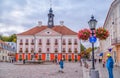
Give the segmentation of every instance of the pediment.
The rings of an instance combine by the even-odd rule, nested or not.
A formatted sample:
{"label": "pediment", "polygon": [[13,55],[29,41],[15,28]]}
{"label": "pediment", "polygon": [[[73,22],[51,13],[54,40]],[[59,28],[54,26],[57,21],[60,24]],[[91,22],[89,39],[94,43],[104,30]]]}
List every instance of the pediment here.
{"label": "pediment", "polygon": [[60,36],[61,34],[49,28],[46,29],[34,35],[41,36]]}

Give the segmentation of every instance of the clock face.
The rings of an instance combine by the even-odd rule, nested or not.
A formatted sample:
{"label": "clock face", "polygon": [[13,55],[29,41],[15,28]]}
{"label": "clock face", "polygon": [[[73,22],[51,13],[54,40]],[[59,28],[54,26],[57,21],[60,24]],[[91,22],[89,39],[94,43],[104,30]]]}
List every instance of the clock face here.
{"label": "clock face", "polygon": [[52,22],[49,22],[49,25],[52,25]]}
{"label": "clock face", "polygon": [[46,34],[49,35],[52,33],[49,31],[47,31]]}
{"label": "clock face", "polygon": [[52,20],[52,18],[49,19]]}

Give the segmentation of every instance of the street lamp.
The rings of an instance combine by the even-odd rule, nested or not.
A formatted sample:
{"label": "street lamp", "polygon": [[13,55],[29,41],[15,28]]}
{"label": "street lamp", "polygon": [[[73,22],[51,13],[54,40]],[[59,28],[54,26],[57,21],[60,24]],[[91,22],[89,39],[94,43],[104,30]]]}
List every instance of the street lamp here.
{"label": "street lamp", "polygon": [[[89,22],[88,23],[90,28],[92,32],[92,36],[94,36],[94,31],[96,27],[97,22],[96,18],[95,20],[93,14]],[[95,69],[94,62],[94,43],[92,41],[92,69]]]}
{"label": "street lamp", "polygon": [[95,20],[93,14],[92,16],[88,23],[90,28],[92,32],[91,35],[92,33],[92,37],[90,37],[90,41],[92,44],[92,68],[90,72],[91,76],[91,78],[99,78],[99,74],[97,70],[95,70],[94,59],[94,44],[96,41],[96,37],[93,35],[95,34],[94,31],[96,27],[97,22],[96,18]]}

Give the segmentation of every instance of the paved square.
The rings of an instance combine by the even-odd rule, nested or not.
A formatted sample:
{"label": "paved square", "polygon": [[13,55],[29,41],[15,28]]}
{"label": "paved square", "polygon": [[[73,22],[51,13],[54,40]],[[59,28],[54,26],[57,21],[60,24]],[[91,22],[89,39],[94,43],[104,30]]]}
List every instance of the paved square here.
{"label": "paved square", "polygon": [[60,73],[58,72],[59,68],[59,65],[54,64],[40,65],[16,65],[9,63],[0,63],[0,78],[84,78],[82,77],[83,75],[82,66],[81,68],[79,63],[65,63],[64,73]]}

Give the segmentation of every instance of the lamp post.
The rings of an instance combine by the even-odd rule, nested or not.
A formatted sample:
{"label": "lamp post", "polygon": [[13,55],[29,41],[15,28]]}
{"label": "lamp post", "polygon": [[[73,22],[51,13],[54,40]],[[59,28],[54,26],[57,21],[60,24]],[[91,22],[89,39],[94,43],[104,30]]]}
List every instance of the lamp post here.
{"label": "lamp post", "polygon": [[95,70],[94,57],[94,44],[96,41],[96,37],[94,37],[94,33],[95,35],[94,31],[96,27],[97,22],[96,18],[95,20],[93,14],[92,16],[88,23],[90,28],[92,32],[91,35],[92,33],[92,37],[90,37],[90,41],[92,44],[92,68],[90,72],[91,76],[91,78],[99,78],[99,74],[98,71]]}

